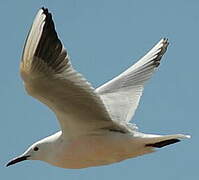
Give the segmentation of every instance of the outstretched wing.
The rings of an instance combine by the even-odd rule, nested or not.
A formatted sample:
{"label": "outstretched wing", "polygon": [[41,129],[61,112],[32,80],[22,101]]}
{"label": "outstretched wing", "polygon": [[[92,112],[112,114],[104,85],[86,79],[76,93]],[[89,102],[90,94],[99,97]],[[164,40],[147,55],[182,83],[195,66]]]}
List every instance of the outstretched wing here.
{"label": "outstretched wing", "polygon": [[103,103],[90,84],[84,79],[82,75],[75,71],[72,67],[67,52],[63,46],[57,35],[51,15],[47,9],[43,8],[38,11],[26,41],[23,53],[22,60],[20,67],[21,75],[24,81],[27,92],[32,96],[44,103],[56,113],[57,117],[60,122],[63,133],[70,137],[72,136],[76,136],[94,131],[99,128],[115,125],[115,124],[111,119]]}
{"label": "outstretched wing", "polygon": [[116,121],[123,122],[129,122],[134,114],[137,107],[139,103],[140,98],[142,94],[145,82],[150,78],[159,65],[161,59],[163,55],[166,51],[168,44],[168,39],[162,39],[143,57],[136,63],[124,72],[110,81],[106,83],[100,87],[95,90],[100,96],[109,112],[112,119]]}

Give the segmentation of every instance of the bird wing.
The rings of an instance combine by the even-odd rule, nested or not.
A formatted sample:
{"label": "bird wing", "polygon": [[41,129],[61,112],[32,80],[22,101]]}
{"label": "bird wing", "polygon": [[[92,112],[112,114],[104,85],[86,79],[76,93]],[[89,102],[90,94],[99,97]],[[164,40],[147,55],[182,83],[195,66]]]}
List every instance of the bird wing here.
{"label": "bird wing", "polygon": [[118,76],[95,90],[100,96],[104,103],[112,119],[116,121],[128,123],[132,118],[139,103],[139,101],[143,91],[145,82],[150,78],[159,65],[161,59],[163,55],[166,51],[168,44],[168,39],[161,39],[149,52],[136,63],[128,69]]}
{"label": "bird wing", "polygon": [[22,59],[20,66],[20,70],[22,78],[24,81],[25,87],[28,93],[29,94],[48,106],[50,109],[54,111],[60,123],[63,135],[64,134],[71,137],[94,132],[98,129],[107,127],[118,126],[111,119],[103,103],[98,95],[94,91],[93,87],[85,79],[81,74],[74,70],[70,62],[68,54],[58,37],[53,22],[51,13],[48,12],[48,9],[43,8],[38,11],[28,35],[23,52]]}

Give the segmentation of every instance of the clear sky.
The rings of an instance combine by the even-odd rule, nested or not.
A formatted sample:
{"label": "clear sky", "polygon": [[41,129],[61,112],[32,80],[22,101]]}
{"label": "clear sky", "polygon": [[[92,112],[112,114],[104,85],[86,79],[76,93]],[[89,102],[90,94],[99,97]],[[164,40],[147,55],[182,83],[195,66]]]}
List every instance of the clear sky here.
{"label": "clear sky", "polygon": [[[198,135],[199,120],[198,116],[199,108],[198,97],[199,87],[199,60],[198,56],[199,48],[199,0],[169,0],[165,1],[157,0],[63,0],[56,1],[50,0],[36,0],[32,1],[22,0],[18,1],[8,0],[1,0],[0,9],[0,18],[1,22],[0,31],[1,62],[0,71],[0,94],[1,120],[0,133],[1,137],[0,164],[0,179],[8,180],[12,179],[29,180],[81,180],[98,180],[109,179],[120,180],[134,179],[173,180],[178,178],[182,180],[192,179],[196,180],[199,176],[198,169],[199,158],[198,154],[199,150]],[[19,63],[24,42],[37,10],[43,6],[48,7],[53,14],[58,34],[70,54],[74,67],[80,72],[96,87],[117,75],[135,62],[142,56],[157,42],[163,37],[169,38],[170,45],[159,69],[147,85],[139,107],[134,118],[135,122],[142,132],[164,134],[183,133],[192,135],[192,139],[185,140],[177,144],[166,147],[155,153],[124,161],[113,165],[74,170],[57,168],[39,161],[27,161],[8,168],[4,167],[8,160],[20,154],[32,143],[59,130],[59,126],[53,113],[41,103],[31,97],[27,96],[19,75]]]}

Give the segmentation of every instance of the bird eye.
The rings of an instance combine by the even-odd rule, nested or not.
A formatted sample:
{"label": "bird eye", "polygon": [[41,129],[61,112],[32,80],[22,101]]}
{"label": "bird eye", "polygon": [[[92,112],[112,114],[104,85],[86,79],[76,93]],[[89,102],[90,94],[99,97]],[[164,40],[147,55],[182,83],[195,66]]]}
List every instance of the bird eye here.
{"label": "bird eye", "polygon": [[38,147],[33,147],[35,148],[32,150],[37,151],[40,149]]}

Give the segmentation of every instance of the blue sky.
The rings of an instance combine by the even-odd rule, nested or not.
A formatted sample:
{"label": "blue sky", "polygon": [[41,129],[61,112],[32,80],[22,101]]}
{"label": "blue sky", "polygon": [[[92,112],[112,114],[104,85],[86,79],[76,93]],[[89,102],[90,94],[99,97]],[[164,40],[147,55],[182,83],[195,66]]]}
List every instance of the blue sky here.
{"label": "blue sky", "polygon": [[[1,48],[0,87],[1,127],[0,179],[50,180],[59,179],[81,180],[124,179],[150,179],[159,180],[178,179],[185,180],[198,178],[199,146],[197,138],[199,123],[198,119],[199,65],[198,53],[199,31],[199,0],[178,0],[174,1],[146,0],[66,0],[54,1],[50,0],[40,1],[14,1],[8,0],[1,2],[0,11],[1,26],[0,30],[1,38],[0,44]],[[58,131],[59,127],[54,115],[49,109],[34,99],[26,95],[19,73],[19,63],[24,42],[37,10],[42,6],[48,7],[53,14],[59,36],[70,54],[74,67],[80,72],[96,87],[117,75],[135,62],[142,56],[157,42],[163,37],[169,37],[170,45],[158,71],[146,86],[139,108],[136,113],[134,120],[142,132],[163,134],[184,133],[192,135],[192,139],[173,145],[164,148],[155,153],[124,161],[113,165],[77,170],[61,169],[39,161],[27,161],[8,168],[3,166],[8,160],[20,154],[30,145],[34,142]]]}

